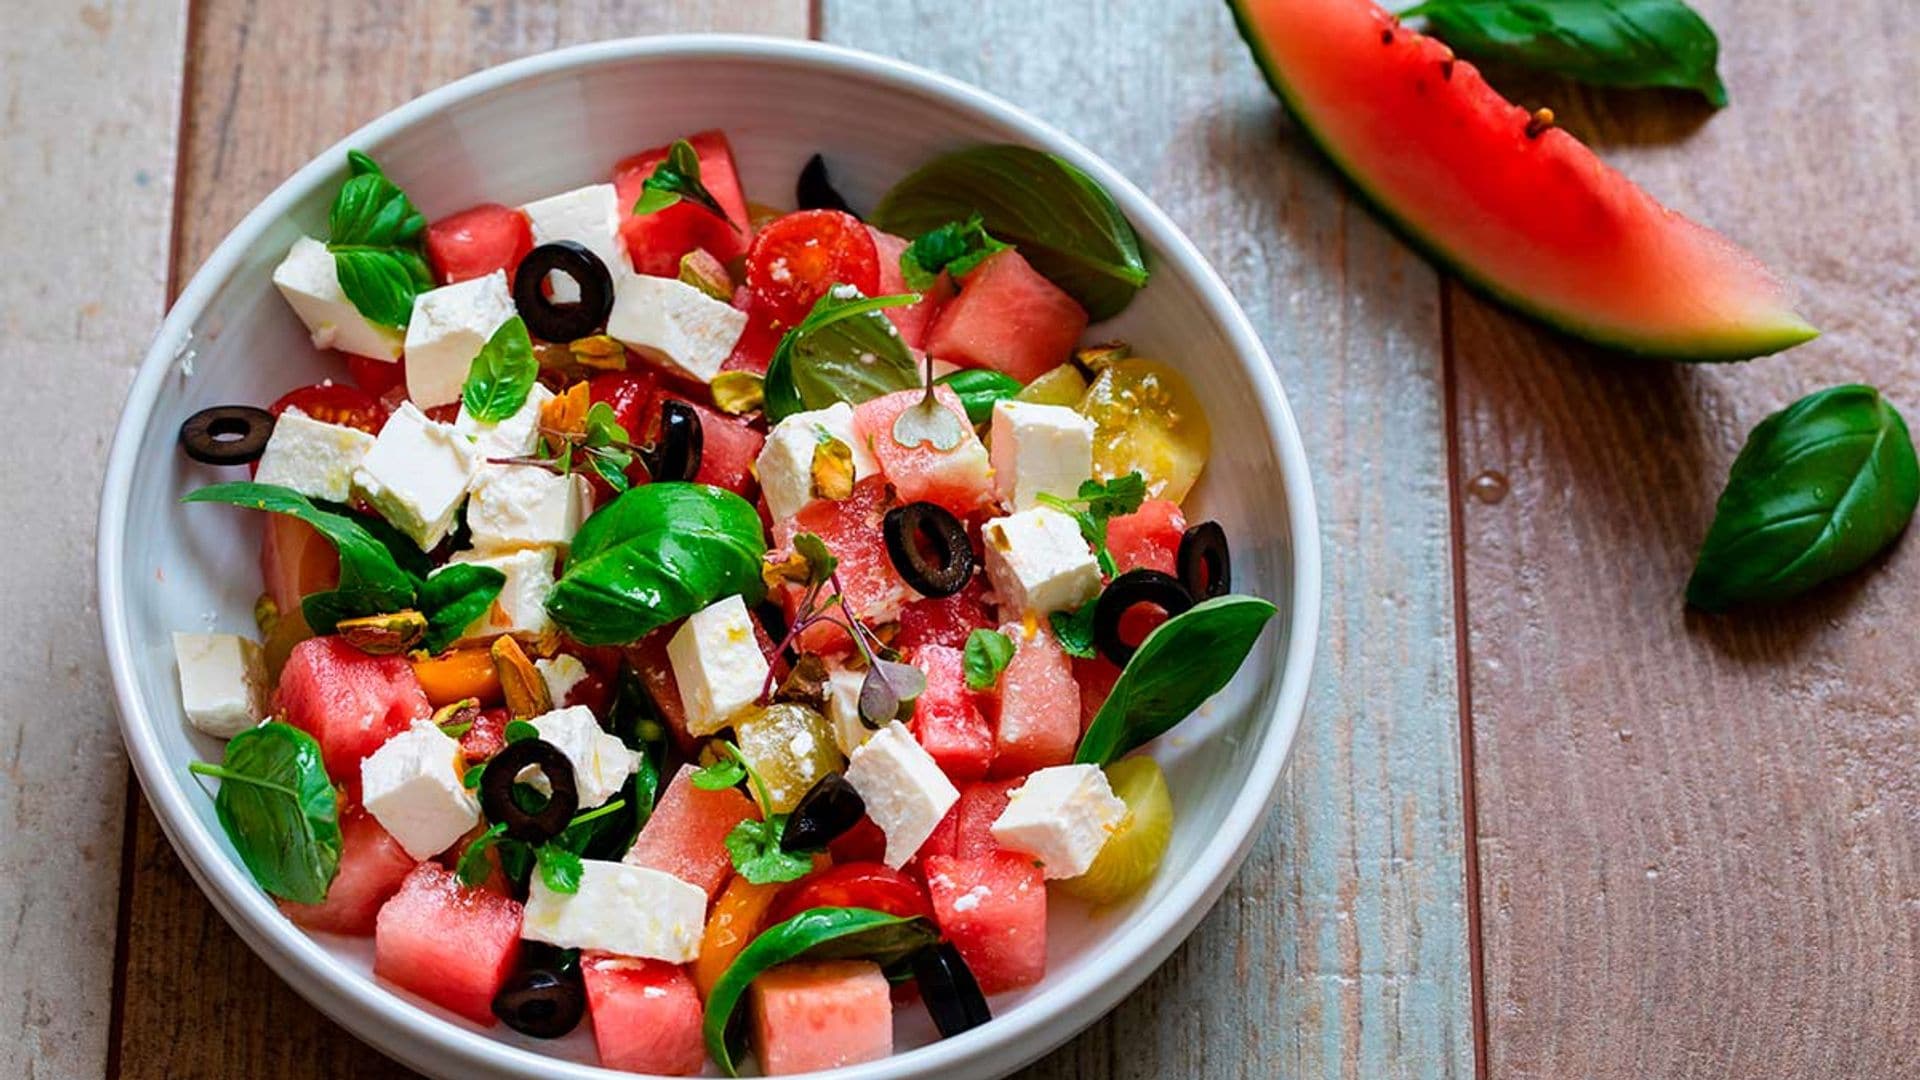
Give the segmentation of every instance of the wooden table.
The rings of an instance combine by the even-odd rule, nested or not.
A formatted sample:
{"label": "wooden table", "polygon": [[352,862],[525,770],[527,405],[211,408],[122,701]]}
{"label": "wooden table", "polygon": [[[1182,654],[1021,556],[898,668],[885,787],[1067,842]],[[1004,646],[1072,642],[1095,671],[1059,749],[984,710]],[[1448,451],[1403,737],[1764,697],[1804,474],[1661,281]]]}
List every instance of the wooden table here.
{"label": "wooden table", "polygon": [[1920,774],[1915,763],[1920,552],[1912,542],[1868,571],[1780,612],[1728,620],[1686,614],[1678,595],[1728,463],[1753,422],[1808,390],[1845,380],[1875,381],[1919,418],[1920,97],[1911,86],[1920,26],[1896,0],[1701,0],[1721,36],[1734,107],[1714,115],[1681,94],[1595,94],[1545,79],[1504,79],[1518,101],[1543,105],[1672,205],[1722,227],[1794,277],[1824,338],[1781,358],[1719,369],[1627,361],[1568,343],[1481,302],[1384,233],[1283,121],[1218,3],[912,2],[893,0],[276,4],[250,0],[99,2],[13,19],[4,45],[0,237],[4,428],[11,433],[4,571],[17,651],[0,656],[0,915],[20,1037],[0,1040],[0,1076],[364,1077],[400,1072],[307,1008],[240,944],[193,887],[126,778],[96,636],[89,537],[111,411],[169,297],[245,210],[317,150],[398,102],[476,68],[574,41],[698,28],[816,37],[908,59],[986,86],[1067,129],[1143,184],[1222,270],[1262,332],[1300,417],[1317,475],[1327,546],[1327,617],[1315,689],[1277,813],[1235,885],[1194,938],[1121,1009],[1032,1070],[1035,1076],[1895,1077],[1920,1070]]}

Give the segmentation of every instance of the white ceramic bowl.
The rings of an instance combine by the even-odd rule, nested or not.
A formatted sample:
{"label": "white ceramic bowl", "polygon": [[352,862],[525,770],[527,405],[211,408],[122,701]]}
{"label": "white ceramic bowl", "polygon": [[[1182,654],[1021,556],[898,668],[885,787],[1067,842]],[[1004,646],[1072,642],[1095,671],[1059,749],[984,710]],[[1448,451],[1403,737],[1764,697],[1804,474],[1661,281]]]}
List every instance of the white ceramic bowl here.
{"label": "white ceramic bowl", "polygon": [[177,453],[176,428],[191,412],[216,403],[270,401],[287,389],[339,371],[339,360],[317,354],[270,284],[270,271],[297,234],[321,232],[348,146],[370,151],[431,219],[481,200],[514,204],[605,177],[620,156],[710,126],[729,132],[750,196],[786,203],[800,164],[820,151],[854,204],[869,206],[890,183],[939,152],[982,141],[1022,142],[1059,154],[1093,175],[1116,199],[1148,247],[1154,279],[1121,318],[1092,331],[1181,365],[1204,401],[1214,426],[1214,456],[1197,494],[1199,513],[1220,519],[1235,546],[1235,588],[1275,600],[1281,612],[1232,687],[1154,749],[1167,770],[1178,817],[1169,852],[1149,892],[1119,909],[1090,915],[1059,903],[1050,925],[1049,975],[1037,988],[996,999],[993,1023],[939,1042],[919,1009],[902,1009],[894,1057],[834,1073],[845,1080],[937,1076],[951,1080],[1005,1074],[1061,1043],[1115,1005],[1184,939],[1218,897],[1258,834],[1301,715],[1317,630],[1320,564],[1313,498],[1300,437],[1264,350],[1230,292],[1175,226],[1131,183],[1070,138],[980,90],[901,63],[817,43],[705,35],[612,41],[544,54],[475,74],[396,109],[319,155],[246,217],[194,277],[165,321],[132,386],[107,468],[97,543],[102,622],[128,754],[170,841],[223,917],[301,995],[385,1053],[434,1076],[601,1077],[587,1031],[547,1044],[471,1024],[372,979],[370,941],[307,934],[285,920],[239,864],[187,762],[219,756],[219,745],[188,728],[179,705],[168,632],[177,629],[251,630],[259,523],[238,510],[178,504],[185,491],[222,477]]}

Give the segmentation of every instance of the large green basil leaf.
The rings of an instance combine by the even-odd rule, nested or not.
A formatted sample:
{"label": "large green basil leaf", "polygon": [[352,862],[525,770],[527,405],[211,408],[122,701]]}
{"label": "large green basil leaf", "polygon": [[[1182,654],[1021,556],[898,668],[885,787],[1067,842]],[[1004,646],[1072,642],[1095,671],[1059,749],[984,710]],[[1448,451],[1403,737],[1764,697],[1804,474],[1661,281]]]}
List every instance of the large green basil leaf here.
{"label": "large green basil leaf", "polygon": [[342,291],[364,317],[380,325],[403,329],[409,321],[415,296],[434,287],[431,271],[420,250],[426,220],[400,188],[387,178],[371,158],[357,150],[348,151],[349,175],[330,208],[328,249],[334,255],[336,272]]}
{"label": "large green basil leaf", "polygon": [[1733,464],[1686,592],[1689,604],[1706,611],[1721,611],[1742,604],[1782,600],[1861,566],[1893,541],[1907,525],[1920,498],[1920,469],[1907,427],[1898,412],[1873,387],[1846,385],[1817,392],[1769,417],[1754,429]]}
{"label": "large green basil leaf", "polygon": [[1128,663],[1082,739],[1075,762],[1103,766],[1168,731],[1229,683],[1276,609],[1269,601],[1249,596],[1231,595],[1207,600],[1158,626],[1143,642]]}
{"label": "large green basil leaf", "polygon": [[775,966],[799,959],[871,959],[885,969],[938,940],[938,935],[921,917],[903,918],[866,908],[812,908],[764,931],[736,956],[708,995],[703,1031],[709,1054],[730,1077],[739,1075],[734,1059],[733,1017],[741,998],[755,977]]}
{"label": "large green basil leaf", "polygon": [[1698,91],[1716,108],[1728,104],[1727,92],[1717,73],[1718,41],[1710,26],[1682,0],[1428,0],[1401,13],[1402,18],[1424,17],[1432,33],[1462,54],[1548,71],[1594,85],[1629,87],[1672,87]]}
{"label": "large green basil leaf", "polygon": [[820,298],[803,321],[784,335],[771,358],[764,383],[764,409],[769,421],[775,423],[795,413],[825,408],[839,402],[857,404],[892,392],[920,387],[921,379],[912,356],[881,309],[917,302],[917,293],[869,298],[841,285]]}
{"label": "large green basil leaf", "polygon": [[222,782],[214,800],[217,816],[245,866],[262,889],[275,896],[306,905],[323,902],[340,863],[342,840],[338,822],[338,799],[324,769],[320,747],[312,736],[285,723],[269,722],[236,735],[227,743],[223,763],[217,766],[194,761],[188,768],[194,773],[219,778]]}
{"label": "large green basil leaf", "polygon": [[763,589],[759,565],[766,549],[759,516],[753,505],[730,491],[702,484],[667,482],[642,485],[627,491],[589,517],[575,535],[566,569],[545,603],[556,624],[585,645],[630,644],[652,629],[693,613],[726,596],[741,594],[755,602]]}
{"label": "large green basil leaf", "polygon": [[1134,230],[1109,194],[1084,172],[1052,154],[1016,145],[983,145],[939,157],[903,179],[885,195],[871,217],[874,226],[905,237],[917,237],[977,213],[991,236],[1014,246],[1036,270],[1078,301],[1096,322],[1121,312],[1148,279],[1148,270]]}
{"label": "large green basil leaf", "polygon": [[462,389],[462,401],[467,411],[475,420],[497,423],[515,415],[524,405],[539,375],[540,366],[534,355],[530,336],[522,319],[516,315],[507,320],[494,332],[473,361]]}
{"label": "large green basil leaf", "polygon": [[451,563],[425,580],[418,590],[416,606],[429,624],[420,646],[429,653],[437,654],[452,645],[468,627],[487,613],[505,585],[505,574],[497,568],[469,563]]}

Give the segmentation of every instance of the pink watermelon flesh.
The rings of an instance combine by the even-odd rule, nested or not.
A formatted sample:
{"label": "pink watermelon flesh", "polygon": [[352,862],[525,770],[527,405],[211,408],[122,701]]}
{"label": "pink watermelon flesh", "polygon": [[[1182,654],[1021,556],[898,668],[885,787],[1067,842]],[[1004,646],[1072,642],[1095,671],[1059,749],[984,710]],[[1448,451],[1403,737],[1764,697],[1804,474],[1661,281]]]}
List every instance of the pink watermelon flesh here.
{"label": "pink watermelon flesh", "polygon": [[888,982],[876,963],[859,960],[833,960],[786,964],[773,968],[754,979],[750,994],[751,1036],[754,1053],[765,1075],[789,1075],[883,1059],[892,1053],[892,1009]]}
{"label": "pink watermelon flesh", "polygon": [[1141,567],[1176,575],[1179,544],[1187,524],[1178,504],[1164,499],[1145,500],[1135,513],[1109,519],[1107,543],[1119,574]]}
{"label": "pink watermelon flesh", "polygon": [[994,623],[986,597],[985,575],[976,574],[961,591],[948,597],[918,599],[906,604],[901,611],[898,633],[893,643],[897,648],[909,652],[927,644],[936,644],[962,648],[973,630],[992,627]]}
{"label": "pink watermelon flesh", "polygon": [[514,968],[519,953],[522,918],[522,904],[487,890],[461,886],[453,872],[432,861],[419,864],[405,879],[399,891],[380,909],[376,922],[374,971],[379,977],[480,1025],[491,1026],[497,1022],[490,1009],[493,997]]}
{"label": "pink watermelon flesh", "polygon": [[[858,482],[848,500],[816,500],[776,531],[777,540],[785,547],[797,533],[810,532],[819,536],[838,560],[837,571],[848,603],[869,625],[892,621],[916,594],[902,580],[885,549],[882,524],[886,511],[895,505],[884,477],[874,476]],[[802,650],[840,653],[851,649],[851,642],[839,627],[823,622],[804,631],[799,640]],[[794,614],[803,591],[789,588],[782,596],[789,618]]]}
{"label": "pink watermelon flesh", "polygon": [[305,731],[319,742],[329,778],[353,792],[359,791],[361,762],[394,735],[406,730],[413,720],[430,718],[433,710],[405,658],[398,656],[370,656],[336,636],[311,638],[293,646],[275,696],[276,709],[288,723]]}
{"label": "pink watermelon flesh", "polygon": [[924,441],[913,447],[902,446],[892,433],[895,421],[905,409],[923,401],[922,390],[901,391],[869,400],[855,407],[856,436],[870,444],[884,476],[894,485],[901,502],[931,501],[963,517],[987,505],[991,498],[990,471],[985,450],[971,424],[967,422],[958,396],[949,386],[939,386],[936,399],[957,417],[964,434],[961,444],[945,452]]}
{"label": "pink watermelon flesh", "polygon": [[939,930],[955,945],[985,994],[996,994],[1035,984],[1044,976],[1046,963],[1046,890],[1041,870],[1028,858],[1005,852],[975,857],[931,857],[925,860],[925,872]]}
{"label": "pink watermelon flesh", "polygon": [[1120,668],[1102,655],[1093,659],[1073,658],[1072,665],[1074,676],[1080,687],[1080,704],[1081,726],[1083,733],[1108,698],[1121,673]]}
{"label": "pink watermelon flesh", "polygon": [[1021,624],[1008,624],[1000,630],[1016,643],[1016,652],[1000,677],[998,714],[992,770],[995,776],[1020,777],[1039,768],[1071,762],[1080,736],[1080,688],[1073,676],[1070,660],[1048,629],[1038,627],[1030,638]]}
{"label": "pink watermelon flesh", "polygon": [[697,988],[683,967],[659,960],[588,954],[580,963],[596,1042],[602,1067],[638,1073],[675,1076],[699,1074],[705,1067],[706,1057],[702,1033],[703,1009]]}
{"label": "pink watermelon flesh", "polygon": [[710,900],[718,894],[733,872],[732,859],[723,841],[740,821],[759,817],[753,803],[739,789],[705,790],[691,784],[694,765],[683,765],[661,796],[653,812],[624,858],[628,864],[662,870],[705,890]]}
{"label": "pink watermelon flesh", "polygon": [[906,239],[869,227],[879,260],[879,295],[897,295],[920,291],[923,297],[918,303],[884,309],[884,313],[900,333],[902,341],[915,350],[923,348],[926,336],[941,307],[954,294],[951,282],[944,273],[927,290],[917,290],[908,286],[900,267],[900,256],[910,244]]}
{"label": "pink watermelon flesh", "polygon": [[373,935],[381,907],[398,891],[416,863],[371,815],[360,809],[349,809],[341,816],[342,852],[338,870],[321,904],[308,905],[281,900],[278,904],[291,921],[309,930],[359,936]]}
{"label": "pink watermelon flesh", "polygon": [[987,259],[961,279],[959,293],[942,308],[926,340],[925,350],[936,358],[966,367],[991,368],[1026,383],[1067,361],[1088,323],[1087,313],[1079,304],[1032,268],[1018,252],[1009,249]]}
{"label": "pink watermelon flesh", "polygon": [[974,858],[1004,851],[990,833],[992,825],[1006,809],[1013,791],[1024,783],[1024,777],[983,781],[959,785],[960,797],[916,855],[923,861],[932,856]]}
{"label": "pink watermelon flesh", "polygon": [[926,674],[928,686],[915,701],[910,728],[921,745],[949,777],[956,781],[984,778],[993,759],[994,737],[973,693],[965,683],[963,650],[947,646],[927,644],[915,652],[912,662]]}

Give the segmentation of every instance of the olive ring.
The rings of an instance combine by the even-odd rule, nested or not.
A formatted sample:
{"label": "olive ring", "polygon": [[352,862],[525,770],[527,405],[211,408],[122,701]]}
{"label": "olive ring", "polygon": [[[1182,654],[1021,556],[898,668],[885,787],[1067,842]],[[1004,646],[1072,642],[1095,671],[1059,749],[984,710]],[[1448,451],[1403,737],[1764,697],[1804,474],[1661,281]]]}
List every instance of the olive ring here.
{"label": "olive ring", "polygon": [[250,463],[261,458],[275,426],[276,418],[266,410],[250,406],[228,405],[201,409],[182,423],[178,438],[183,452],[194,461],[212,465],[237,465]]}
{"label": "olive ring", "polygon": [[657,442],[639,454],[653,481],[692,482],[698,474],[703,456],[704,434],[702,421],[692,406],[685,401],[669,398],[662,403],[660,417],[661,425]]}
{"label": "olive ring", "polygon": [[1176,562],[1179,579],[1196,601],[1210,599],[1227,594],[1231,588],[1230,554],[1227,538],[1223,528],[1215,521],[1205,521],[1187,528],[1183,534],[1178,549]]}
{"label": "olive ring", "polygon": [[791,851],[819,850],[855,826],[866,813],[865,801],[841,772],[833,772],[824,776],[809,788],[796,805],[783,828],[781,843],[783,849]]}
{"label": "olive ring", "polygon": [[1160,606],[1171,617],[1190,609],[1194,603],[1194,597],[1179,580],[1163,572],[1147,569],[1135,569],[1117,577],[1098,598],[1094,616],[1094,640],[1100,651],[1117,665],[1124,666],[1137,650],[1137,645],[1126,643],[1121,634],[1121,621],[1126,612],[1143,602]]}
{"label": "olive ring", "polygon": [[975,566],[973,551],[964,526],[952,513],[931,502],[914,502],[888,510],[883,519],[883,533],[890,561],[909,586],[930,599],[955,595],[972,579]]}
{"label": "olive ring", "polygon": [[[614,287],[609,269],[597,255],[580,243],[562,240],[534,247],[520,262],[513,276],[512,293],[515,306],[532,337],[551,342],[568,343],[598,333],[606,324],[614,304]],[[557,302],[547,292],[547,278],[555,273],[572,280],[578,288],[579,299],[572,302]]]}
{"label": "olive ring", "polygon": [[[480,793],[482,808],[488,820],[505,826],[505,836],[529,843],[539,843],[558,835],[572,820],[579,802],[575,776],[570,760],[553,744],[537,738],[527,738],[509,744],[488,762],[481,776]],[[537,767],[545,777],[549,793],[544,805],[531,812],[522,809],[513,796],[513,789],[522,773],[530,767]]]}

